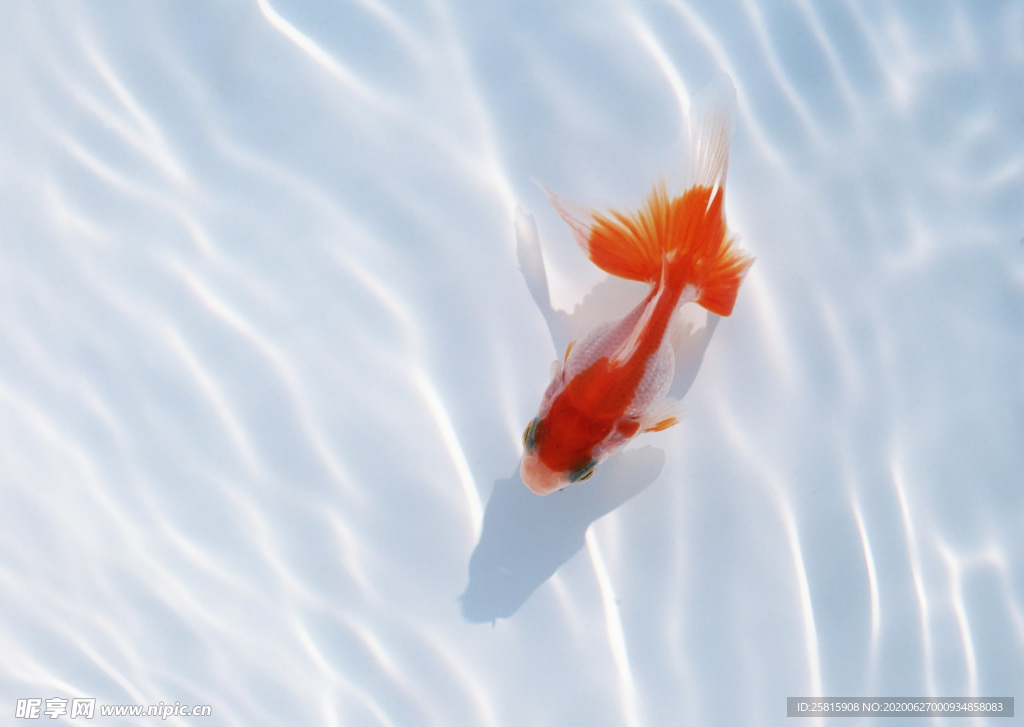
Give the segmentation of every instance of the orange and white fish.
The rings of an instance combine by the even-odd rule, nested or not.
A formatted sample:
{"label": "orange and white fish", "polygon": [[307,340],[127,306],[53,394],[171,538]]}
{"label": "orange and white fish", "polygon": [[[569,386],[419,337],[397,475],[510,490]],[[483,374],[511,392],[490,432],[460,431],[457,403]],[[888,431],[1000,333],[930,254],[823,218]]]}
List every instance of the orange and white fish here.
{"label": "orange and white fish", "polygon": [[551,202],[572,230],[577,242],[600,269],[621,278],[649,283],[651,289],[643,300],[621,320],[603,325],[568,346],[563,361],[555,363],[552,380],[542,398],[539,413],[524,429],[521,477],[530,490],[542,496],[590,478],[598,464],[612,455],[639,433],[663,430],[677,423],[665,399],[674,376],[675,358],[669,331],[676,312],[684,303],[695,302],[720,317],[731,315],[743,276],[754,260],[735,248],[726,228],[723,200],[731,130],[730,115],[719,107],[704,118],[696,143],[693,183],[681,196],[670,198],[663,183],[656,185],[639,213],[589,213],[585,220],[570,214],[556,196],[548,194]]}

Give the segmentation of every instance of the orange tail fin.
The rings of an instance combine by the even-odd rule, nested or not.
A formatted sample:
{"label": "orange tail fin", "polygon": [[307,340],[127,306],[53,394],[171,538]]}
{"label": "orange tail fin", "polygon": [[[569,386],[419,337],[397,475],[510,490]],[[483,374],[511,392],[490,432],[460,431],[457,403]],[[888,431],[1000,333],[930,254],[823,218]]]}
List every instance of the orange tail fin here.
{"label": "orange tail fin", "polygon": [[732,311],[742,278],[753,260],[734,247],[725,223],[723,201],[731,127],[729,114],[716,106],[702,121],[701,129],[695,143],[694,184],[681,196],[670,199],[663,182],[654,187],[643,209],[632,215],[614,211],[607,213],[590,213],[591,223],[585,223],[567,211],[565,203],[549,192],[552,204],[571,227],[578,243],[598,267],[617,277],[657,284],[664,279],[665,284],[681,288],[692,284],[697,290],[697,302],[712,313],[727,317]]}

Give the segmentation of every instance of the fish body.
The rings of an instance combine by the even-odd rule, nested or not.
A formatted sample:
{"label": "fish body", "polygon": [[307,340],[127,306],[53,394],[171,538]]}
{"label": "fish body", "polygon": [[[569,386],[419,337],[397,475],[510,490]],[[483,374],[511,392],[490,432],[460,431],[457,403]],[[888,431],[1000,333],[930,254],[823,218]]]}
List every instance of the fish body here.
{"label": "fish body", "polygon": [[665,400],[674,375],[675,359],[671,331],[678,309],[686,302],[695,302],[714,314],[730,316],[743,277],[753,260],[735,248],[727,230],[724,213],[724,192],[731,124],[726,113],[717,108],[703,120],[697,146],[693,184],[680,196],[671,197],[663,183],[655,186],[639,213],[590,213],[582,219],[568,212],[564,203],[552,194],[550,199],[591,261],[613,276],[649,283],[650,289],[644,299],[619,321],[605,324],[569,345],[563,359],[552,366],[552,379],[543,396],[537,416],[527,425],[523,438],[524,450],[520,471],[525,485],[536,494],[545,495],[592,476],[597,466],[640,433],[665,429],[676,424],[675,403]]}

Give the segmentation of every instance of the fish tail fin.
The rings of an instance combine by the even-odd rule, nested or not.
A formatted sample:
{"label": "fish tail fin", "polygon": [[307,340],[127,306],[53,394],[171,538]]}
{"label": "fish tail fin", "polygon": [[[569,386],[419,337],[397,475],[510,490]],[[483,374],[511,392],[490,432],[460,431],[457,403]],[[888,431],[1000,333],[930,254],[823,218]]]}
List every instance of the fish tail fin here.
{"label": "fish tail fin", "polygon": [[666,252],[668,284],[680,290],[692,285],[696,293],[692,299],[711,313],[722,316],[729,316],[733,309],[741,282],[753,259],[734,246],[735,240],[728,235],[723,210],[723,188],[695,185],[673,202],[680,208],[674,216],[683,219],[678,233],[671,236],[673,246]]}
{"label": "fish tail fin", "polygon": [[677,285],[693,285],[697,292],[695,301],[711,313],[727,317],[732,312],[741,282],[753,259],[735,247],[735,239],[729,235],[724,215],[724,193],[728,168],[729,148],[734,127],[735,89],[728,75],[720,74],[691,109],[691,148],[693,156],[691,186],[684,194],[672,201],[678,208],[672,216],[678,220],[669,236],[671,276]]}
{"label": "fish tail fin", "polygon": [[[548,198],[554,208],[569,226],[577,243],[594,264],[609,274],[625,279],[653,283],[659,280],[662,268],[663,252],[656,236],[647,233],[643,226],[646,221],[642,216],[633,216],[615,211],[605,214],[570,202],[548,190]],[[667,197],[661,184],[662,197]]]}
{"label": "fish tail fin", "polygon": [[548,196],[555,208],[571,228],[577,242],[592,261],[603,270],[618,277],[655,284],[662,283],[681,291],[691,285],[697,292],[693,299],[712,313],[728,316],[732,311],[743,276],[754,260],[734,247],[726,226],[723,206],[729,147],[732,131],[731,98],[736,94],[727,76],[716,86],[717,99],[712,99],[707,112],[694,122],[694,156],[692,185],[683,195],[671,199],[663,181],[655,185],[642,209],[636,215],[613,211],[606,213],[586,211],[587,222],[569,210],[570,204],[550,192]]}
{"label": "fish tail fin", "polygon": [[669,201],[664,183],[659,183],[652,192],[648,202],[649,208],[635,215],[612,210],[607,213],[600,212],[569,202],[548,190],[549,201],[571,229],[577,243],[594,264],[606,272],[617,277],[655,284],[660,280],[663,265],[664,251],[656,229],[661,209]]}

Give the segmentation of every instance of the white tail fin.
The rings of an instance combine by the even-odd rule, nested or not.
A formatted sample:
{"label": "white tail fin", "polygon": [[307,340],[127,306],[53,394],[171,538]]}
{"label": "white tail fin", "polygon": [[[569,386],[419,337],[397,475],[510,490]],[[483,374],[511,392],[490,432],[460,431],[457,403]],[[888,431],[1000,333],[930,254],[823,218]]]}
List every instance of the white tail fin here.
{"label": "white tail fin", "polygon": [[712,189],[725,186],[728,165],[729,147],[735,127],[736,92],[730,77],[722,72],[695,98],[690,110],[691,185],[702,186]]}

